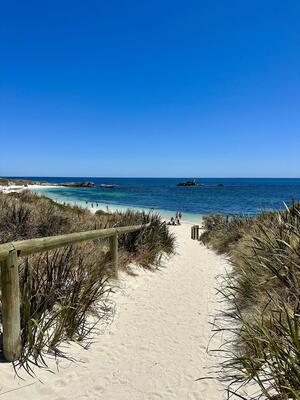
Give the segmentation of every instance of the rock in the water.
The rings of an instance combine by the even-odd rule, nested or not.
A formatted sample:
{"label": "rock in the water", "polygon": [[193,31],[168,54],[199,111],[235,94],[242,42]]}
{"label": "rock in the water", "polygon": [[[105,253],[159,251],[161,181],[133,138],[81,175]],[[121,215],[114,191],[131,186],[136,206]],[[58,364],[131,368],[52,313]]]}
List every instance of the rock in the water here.
{"label": "rock in the water", "polygon": [[67,182],[60,184],[61,186],[70,187],[94,187],[95,185],[95,183],[91,182]]}
{"label": "rock in the water", "polygon": [[191,181],[180,182],[176,185],[178,186],[202,186],[202,184],[198,183],[195,179]]}

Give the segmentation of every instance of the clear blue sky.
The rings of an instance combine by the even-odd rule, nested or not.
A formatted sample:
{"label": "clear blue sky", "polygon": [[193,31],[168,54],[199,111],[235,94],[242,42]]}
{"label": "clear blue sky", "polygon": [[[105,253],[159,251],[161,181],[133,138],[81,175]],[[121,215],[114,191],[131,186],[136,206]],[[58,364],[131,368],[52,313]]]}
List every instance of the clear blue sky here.
{"label": "clear blue sky", "polygon": [[300,0],[235,0],[196,1],[156,0],[152,1],[54,0],[48,1],[0,0],[1,36],[0,51],[1,101],[1,140],[0,175],[51,176],[117,176],[284,177],[300,177]]}

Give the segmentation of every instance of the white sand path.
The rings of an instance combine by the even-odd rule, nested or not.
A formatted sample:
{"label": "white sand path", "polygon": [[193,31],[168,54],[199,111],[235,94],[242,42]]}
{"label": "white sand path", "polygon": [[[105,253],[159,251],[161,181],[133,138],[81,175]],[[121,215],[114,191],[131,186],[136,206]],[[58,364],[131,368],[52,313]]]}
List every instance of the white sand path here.
{"label": "white sand path", "polygon": [[178,227],[170,227],[177,235],[177,254],[165,263],[165,268],[157,272],[140,271],[135,278],[122,273],[120,283],[121,289],[115,296],[117,311],[113,322],[102,335],[97,336],[94,343],[89,350],[84,350],[76,345],[72,345],[70,351],[77,357],[81,357],[82,363],[74,363],[67,361],[59,361],[59,371],[52,374],[46,371],[36,370],[38,378],[31,378],[23,374],[25,380],[15,379],[11,364],[0,364],[0,400],[38,400],[42,399],[69,400],[101,399],[108,400],[213,400],[222,399],[224,395],[222,388],[216,381],[194,381],[199,377],[207,375],[209,366],[213,365],[218,360],[207,354],[206,349],[211,336],[211,316],[219,306],[216,301],[215,288],[217,275],[225,271],[226,261],[197,242],[190,239],[190,224],[185,224]]}

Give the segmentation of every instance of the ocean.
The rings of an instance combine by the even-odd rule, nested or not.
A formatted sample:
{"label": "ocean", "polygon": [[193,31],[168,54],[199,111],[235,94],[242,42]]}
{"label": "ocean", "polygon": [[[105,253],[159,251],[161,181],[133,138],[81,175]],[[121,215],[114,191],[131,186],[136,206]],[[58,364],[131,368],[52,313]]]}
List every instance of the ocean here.
{"label": "ocean", "polygon": [[[63,202],[68,202],[84,206],[88,203],[112,210],[131,208],[148,210],[152,209],[167,217],[171,216],[177,211],[181,211],[186,219],[194,220],[200,216],[211,213],[230,214],[242,214],[255,215],[264,210],[283,209],[284,203],[289,204],[294,200],[300,200],[300,179],[266,178],[261,179],[253,178],[200,178],[196,180],[206,186],[188,187],[181,187],[176,184],[182,181],[191,180],[191,178],[100,178],[83,177],[77,178],[54,177],[26,177],[34,180],[57,183],[79,181],[93,181],[97,186],[93,188],[54,188],[40,189],[39,192],[53,199]],[[112,189],[100,188],[99,184],[112,184],[117,186]],[[220,184],[224,186],[216,186]]]}

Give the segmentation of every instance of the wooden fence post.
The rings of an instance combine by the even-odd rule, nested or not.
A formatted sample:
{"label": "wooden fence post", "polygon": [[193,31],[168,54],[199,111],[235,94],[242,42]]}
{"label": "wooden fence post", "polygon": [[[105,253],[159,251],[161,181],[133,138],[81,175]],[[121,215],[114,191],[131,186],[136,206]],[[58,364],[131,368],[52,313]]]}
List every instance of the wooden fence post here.
{"label": "wooden fence post", "polygon": [[195,226],[194,224],[191,228],[191,239],[194,240],[195,238]]}
{"label": "wooden fence post", "polygon": [[199,225],[193,225],[191,228],[191,239],[195,240],[199,240]]}
{"label": "wooden fence post", "polygon": [[1,262],[1,279],[2,301],[2,314],[3,336],[3,348],[4,356],[7,361],[15,361],[20,358],[21,352],[21,339],[20,335],[21,331],[20,326],[20,298],[18,260],[16,249],[9,253],[6,259]]}
{"label": "wooden fence post", "polygon": [[195,228],[195,239],[198,240],[199,240],[199,225],[196,225]]}
{"label": "wooden fence post", "polygon": [[118,279],[118,235],[116,232],[114,235],[110,237],[110,248],[113,266],[113,277],[114,279]]}

